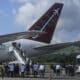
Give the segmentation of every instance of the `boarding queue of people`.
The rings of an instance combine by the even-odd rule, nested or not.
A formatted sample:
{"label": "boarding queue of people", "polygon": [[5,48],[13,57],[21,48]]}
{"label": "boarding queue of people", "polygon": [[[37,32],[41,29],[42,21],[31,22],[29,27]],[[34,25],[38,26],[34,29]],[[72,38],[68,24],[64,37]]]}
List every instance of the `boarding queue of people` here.
{"label": "boarding queue of people", "polygon": [[75,65],[69,64],[65,65],[57,64],[56,65],[54,64],[49,67],[53,70],[53,75],[56,76],[74,76],[75,75],[76,67]]}
{"label": "boarding queue of people", "polygon": [[35,63],[31,65],[29,64],[23,65],[25,64],[5,64],[1,66],[0,67],[1,70],[0,71],[2,74],[1,76],[4,77],[31,77],[38,78],[36,77],[44,78],[45,77],[45,73],[48,71],[49,74],[51,70],[51,74],[54,74],[52,75],[53,77],[58,76],[74,76],[75,75],[76,67],[75,65],[70,64],[64,65],[66,64],[62,65],[64,64],[54,64],[50,65],[50,68],[48,64],[48,68],[46,65],[46,68],[44,64]]}
{"label": "boarding queue of people", "polygon": [[[37,76],[42,78],[44,77],[45,71],[45,65],[43,64],[34,63],[33,65],[25,64],[27,65],[21,64],[14,64],[10,63],[12,64],[4,64],[4,65],[0,67],[2,75],[1,73],[1,76],[8,77],[30,77],[32,74],[32,78],[33,77],[37,78]],[[39,75],[40,76],[38,76],[38,75]]]}

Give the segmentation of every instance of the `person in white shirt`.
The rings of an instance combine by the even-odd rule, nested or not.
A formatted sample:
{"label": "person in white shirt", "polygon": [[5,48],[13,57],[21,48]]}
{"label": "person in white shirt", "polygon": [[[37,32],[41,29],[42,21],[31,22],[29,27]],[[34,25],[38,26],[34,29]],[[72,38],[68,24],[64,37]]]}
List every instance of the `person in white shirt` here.
{"label": "person in white shirt", "polygon": [[13,77],[14,75],[14,64],[9,64],[9,68],[10,76]]}
{"label": "person in white shirt", "polygon": [[60,76],[60,73],[61,67],[58,63],[56,66],[56,75],[59,76]]}
{"label": "person in white shirt", "polygon": [[38,66],[39,68],[38,64],[34,64],[33,67],[33,71],[34,77],[37,77],[38,73]]}
{"label": "person in white shirt", "polygon": [[21,77],[24,77],[25,69],[25,65],[23,63],[20,67]]}
{"label": "person in white shirt", "polygon": [[44,76],[45,71],[45,67],[42,63],[39,67],[40,77],[43,78]]}

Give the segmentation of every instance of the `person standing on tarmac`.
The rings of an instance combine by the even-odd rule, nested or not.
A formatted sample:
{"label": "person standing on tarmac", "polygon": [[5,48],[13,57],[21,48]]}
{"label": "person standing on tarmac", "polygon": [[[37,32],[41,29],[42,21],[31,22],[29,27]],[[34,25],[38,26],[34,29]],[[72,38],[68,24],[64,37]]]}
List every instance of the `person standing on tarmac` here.
{"label": "person standing on tarmac", "polygon": [[46,67],[42,64],[39,66],[40,78],[44,78],[45,68]]}
{"label": "person standing on tarmac", "polygon": [[30,73],[30,64],[28,64],[30,63],[26,64],[26,69],[27,77],[29,77]]}
{"label": "person standing on tarmac", "polygon": [[5,77],[8,77],[9,75],[9,67],[7,63],[4,65]]}
{"label": "person standing on tarmac", "polygon": [[21,77],[24,77],[25,69],[25,65],[23,64],[22,63],[20,67]]}
{"label": "person standing on tarmac", "polygon": [[38,72],[38,67],[39,67],[37,63],[35,64],[33,64],[33,72],[34,78],[37,78]]}
{"label": "person standing on tarmac", "polygon": [[9,69],[10,77],[13,77],[14,75],[14,64],[9,64]]}
{"label": "person standing on tarmac", "polygon": [[19,64],[15,64],[15,66],[14,73],[15,77],[19,77]]}
{"label": "person standing on tarmac", "polygon": [[4,65],[1,65],[1,77],[4,78]]}
{"label": "person standing on tarmac", "polygon": [[61,65],[57,64],[56,67],[56,75],[59,76],[60,76]]}

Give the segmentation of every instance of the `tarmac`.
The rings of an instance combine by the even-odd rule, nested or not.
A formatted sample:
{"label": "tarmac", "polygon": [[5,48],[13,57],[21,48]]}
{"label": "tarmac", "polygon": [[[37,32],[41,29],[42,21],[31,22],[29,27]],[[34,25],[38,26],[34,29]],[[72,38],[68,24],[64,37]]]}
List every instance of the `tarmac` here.
{"label": "tarmac", "polygon": [[16,77],[11,77],[13,78],[9,77],[2,77],[4,78],[0,77],[0,80],[80,80],[80,75],[70,76],[64,75],[66,76],[52,76],[54,75],[50,73],[46,73],[44,77],[45,78],[40,78],[40,75],[37,76],[37,78],[33,78],[33,75],[30,75],[29,78],[25,77],[26,78]]}
{"label": "tarmac", "polygon": [[51,77],[53,78],[49,77],[41,78],[40,77],[36,78],[21,78],[17,77],[19,78],[13,78],[7,77],[1,78],[0,76],[0,80],[80,80],[80,77],[78,76],[72,76],[74,77],[67,76],[63,77],[59,76],[60,77]]}
{"label": "tarmac", "polygon": [[0,80],[80,80],[80,78],[78,77],[71,78],[73,77],[67,78],[60,78],[56,77],[58,78],[51,78],[53,79],[45,78],[0,78]]}

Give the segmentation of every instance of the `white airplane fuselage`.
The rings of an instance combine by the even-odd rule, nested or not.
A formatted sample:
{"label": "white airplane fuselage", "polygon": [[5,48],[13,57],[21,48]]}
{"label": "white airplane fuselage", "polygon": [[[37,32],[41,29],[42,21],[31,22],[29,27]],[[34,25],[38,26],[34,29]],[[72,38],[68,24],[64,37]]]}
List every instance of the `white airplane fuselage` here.
{"label": "white airplane fuselage", "polygon": [[[26,56],[26,57],[31,56],[35,56],[37,53],[37,55],[41,53],[40,51],[34,49],[34,48],[44,46],[49,44],[44,43],[31,40],[25,39],[21,39],[19,40],[11,41],[3,44],[5,47],[3,51],[2,49],[2,53],[0,49],[0,61],[3,61],[9,59],[10,55],[9,56],[10,52],[9,54],[9,48],[12,47],[12,42],[20,43],[21,45],[21,47],[24,52]],[[12,53],[12,55],[13,55],[13,54]]]}

